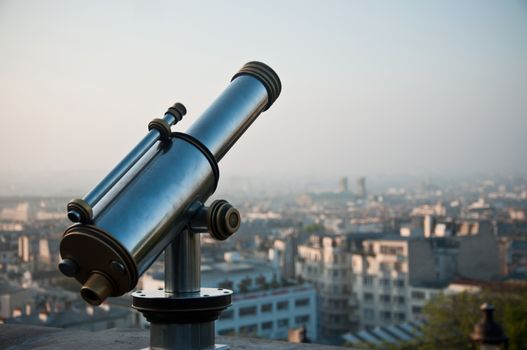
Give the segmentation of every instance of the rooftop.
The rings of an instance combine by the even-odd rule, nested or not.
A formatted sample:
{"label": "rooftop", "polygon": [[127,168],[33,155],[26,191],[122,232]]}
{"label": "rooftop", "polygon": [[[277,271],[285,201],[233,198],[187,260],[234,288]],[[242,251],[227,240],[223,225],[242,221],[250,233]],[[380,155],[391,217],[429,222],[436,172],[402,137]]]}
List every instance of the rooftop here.
{"label": "rooftop", "polygon": [[[32,349],[45,350],[66,349],[73,348],[77,350],[85,350],[99,348],[108,350],[131,349],[143,349],[149,346],[149,334],[146,330],[115,328],[95,333],[85,331],[71,330],[56,328],[6,324],[0,326],[0,342],[7,350],[27,350]],[[341,350],[345,348],[315,344],[301,344],[250,338],[218,336],[215,341],[219,344],[229,344],[232,350],[250,350],[254,349],[265,350]],[[352,350],[350,347],[345,349]]]}

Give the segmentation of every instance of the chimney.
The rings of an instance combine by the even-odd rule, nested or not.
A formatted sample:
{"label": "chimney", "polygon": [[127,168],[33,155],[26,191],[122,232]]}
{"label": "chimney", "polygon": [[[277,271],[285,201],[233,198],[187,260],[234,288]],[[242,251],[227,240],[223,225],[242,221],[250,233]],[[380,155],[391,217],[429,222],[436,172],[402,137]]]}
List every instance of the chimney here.
{"label": "chimney", "polygon": [[48,319],[48,312],[46,311],[40,311],[38,316],[40,321],[44,323],[46,323]]}

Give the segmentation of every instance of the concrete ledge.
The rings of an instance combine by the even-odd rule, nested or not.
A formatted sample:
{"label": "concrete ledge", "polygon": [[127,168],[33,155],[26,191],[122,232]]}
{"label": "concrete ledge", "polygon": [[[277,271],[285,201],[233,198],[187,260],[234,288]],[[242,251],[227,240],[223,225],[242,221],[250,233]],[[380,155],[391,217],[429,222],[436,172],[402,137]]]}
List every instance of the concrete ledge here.
{"label": "concrete ledge", "polygon": [[[100,349],[110,350],[127,349],[143,349],[148,347],[149,341],[149,332],[144,330],[116,328],[98,332],[93,332],[46,327],[5,324],[0,326],[0,348],[7,350],[27,350],[31,349],[40,350],[73,349],[77,350]],[[342,350],[342,347],[338,347],[313,344],[299,344],[261,339],[218,336],[216,342],[222,344],[228,344],[232,350],[252,349],[269,350]]]}

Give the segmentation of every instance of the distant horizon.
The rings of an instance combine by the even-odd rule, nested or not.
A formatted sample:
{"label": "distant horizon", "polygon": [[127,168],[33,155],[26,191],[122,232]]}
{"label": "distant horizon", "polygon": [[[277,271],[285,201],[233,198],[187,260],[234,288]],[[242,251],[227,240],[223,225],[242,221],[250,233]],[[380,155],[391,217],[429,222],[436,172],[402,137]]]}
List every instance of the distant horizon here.
{"label": "distant horizon", "polygon": [[[356,180],[360,177],[365,177],[367,187],[375,189],[383,189],[403,187],[428,183],[439,185],[459,181],[471,181],[523,179],[527,181],[527,173],[475,173],[446,174],[430,173],[410,173],[344,174],[332,176],[318,176],[313,175],[297,176],[285,176],[222,174],[220,168],[220,178],[218,193],[227,194],[234,191],[241,193],[250,189],[270,192],[287,190],[297,193],[302,193],[308,190],[338,190],[338,181],[343,177],[348,177],[348,185],[351,191],[356,187]],[[92,173],[93,177],[86,177],[76,184],[73,172],[56,172],[43,176],[36,177],[26,176],[16,176],[10,181],[0,176],[0,197],[44,197],[48,196],[69,197],[82,197],[94,186],[100,181],[105,174],[95,170],[87,173]],[[235,189],[238,182],[239,188]]]}

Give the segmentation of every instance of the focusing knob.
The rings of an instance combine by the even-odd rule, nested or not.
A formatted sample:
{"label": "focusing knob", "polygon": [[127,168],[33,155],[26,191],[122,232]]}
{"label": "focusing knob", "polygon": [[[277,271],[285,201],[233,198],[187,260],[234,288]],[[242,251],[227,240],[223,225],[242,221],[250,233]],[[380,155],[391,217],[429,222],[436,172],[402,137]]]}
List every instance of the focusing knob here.
{"label": "focusing knob", "polygon": [[78,273],[79,269],[79,268],[76,262],[70,259],[66,258],[62,260],[61,260],[58,265],[59,269],[65,276],[69,277],[73,277]]}
{"label": "focusing knob", "polygon": [[241,217],[239,211],[226,201],[224,200],[215,200],[210,206],[208,212],[208,222],[209,232],[212,237],[218,240],[224,240],[228,238],[239,229],[241,222]]}

